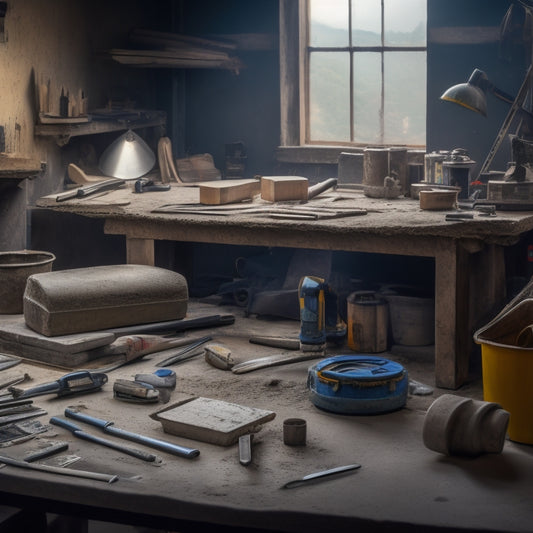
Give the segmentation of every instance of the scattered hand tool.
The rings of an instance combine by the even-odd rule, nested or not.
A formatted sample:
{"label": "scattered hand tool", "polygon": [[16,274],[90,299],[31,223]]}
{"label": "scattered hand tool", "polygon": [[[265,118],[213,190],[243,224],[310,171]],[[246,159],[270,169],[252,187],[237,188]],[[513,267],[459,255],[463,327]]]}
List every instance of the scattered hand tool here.
{"label": "scattered hand tool", "polygon": [[307,475],[299,479],[288,482],[281,487],[284,488],[294,488],[310,481],[316,480],[327,477],[333,475],[358,469],[362,466],[358,464],[352,464],[350,465],[342,466]]}
{"label": "scattered hand tool", "polygon": [[22,400],[20,401],[15,401],[8,403],[2,405],[0,411],[0,426],[35,417],[47,414],[47,412],[43,409],[32,405],[32,400]]}
{"label": "scattered hand tool", "polygon": [[214,327],[224,326],[234,324],[235,320],[234,315],[212,315],[201,317],[161,322],[132,326],[126,326],[109,330],[117,336],[126,335],[136,335],[148,333],[167,332],[171,332],[176,333],[192,329]]}
{"label": "scattered hand tool", "polygon": [[234,365],[234,361],[231,356],[231,351],[226,347],[219,344],[210,344],[205,346],[205,359],[208,363],[216,368],[224,370],[230,370]]}
{"label": "scattered hand tool", "polygon": [[325,191],[331,188],[336,188],[338,182],[337,178],[330,178],[309,187],[308,190],[308,200],[313,198]]}
{"label": "scattered hand tool", "polygon": [[99,390],[108,380],[107,375],[102,373],[94,373],[84,370],[67,374],[53,382],[47,383],[28,389],[21,389],[14,387],[9,387],[9,389],[15,399],[20,399],[50,394],[56,394],[60,397]]}
{"label": "scattered hand tool", "polygon": [[281,348],[291,350],[300,350],[300,343],[299,339],[293,338],[284,337],[268,336],[252,336],[249,340],[250,343],[272,347]]}
{"label": "scattered hand tool", "polygon": [[56,197],[56,201],[59,202],[65,201],[74,198],[83,198],[98,193],[117,189],[126,185],[123,179],[112,179],[106,180],[89,185],[83,186],[66,192],[60,193]]}
{"label": "scattered hand tool", "polygon": [[85,422],[101,429],[105,432],[121,438],[135,442],[179,456],[187,458],[194,458],[201,454],[199,450],[185,447],[161,440],[145,436],[118,428],[114,426],[114,422],[104,420],[67,408],[65,411],[65,416],[76,420]]}
{"label": "scattered hand tool", "polygon": [[301,352],[297,354],[291,353],[286,353],[276,354],[242,362],[233,366],[231,371],[236,374],[241,374],[264,368],[282,365],[309,360],[312,359],[321,358],[325,355],[321,352],[310,352]]}
{"label": "scattered hand tool", "polygon": [[159,393],[159,402],[166,403],[170,400],[171,392],[176,386],[176,373],[172,370],[165,368],[161,368],[150,374],[136,374],[134,378],[136,382],[139,382],[153,386]]}
{"label": "scattered hand tool", "polygon": [[57,474],[101,481],[104,481],[108,483],[113,483],[119,479],[117,475],[111,475],[85,471],[69,469],[39,464],[32,464],[24,461],[20,461],[6,456],[0,456],[0,463],[21,468]]}
{"label": "scattered hand tool", "polygon": [[248,466],[252,461],[252,453],[251,446],[253,438],[253,432],[252,434],[248,434],[240,436],[238,441],[239,457],[239,462],[244,466]]}
{"label": "scattered hand tool", "polygon": [[205,336],[192,343],[186,348],[179,351],[175,354],[163,360],[155,365],[159,367],[163,367],[182,362],[186,360],[201,354],[204,350],[195,350],[203,344],[211,340],[213,338],[209,336]]}
{"label": "scattered hand tool", "polygon": [[157,403],[159,400],[159,391],[149,384],[140,382],[134,380],[118,379],[114,382],[113,387],[114,397],[119,400],[135,403]]}
{"label": "scattered hand tool", "polygon": [[1,447],[4,447],[24,442],[33,438],[38,434],[48,431],[48,426],[44,426],[39,420],[28,420],[26,421],[16,422],[0,427],[0,441]]}
{"label": "scattered hand tool", "polygon": [[31,452],[24,457],[24,461],[28,463],[34,462],[43,459],[47,458],[57,453],[59,453],[68,449],[68,442],[53,442],[36,451]]}
{"label": "scattered hand tool", "polygon": [[72,422],[58,417],[51,417],[50,423],[71,431],[74,436],[79,438],[85,440],[111,448],[126,454],[148,462],[160,462],[159,458],[156,455],[150,454],[141,450],[124,446],[108,440],[85,432],[78,426]]}
{"label": "scattered hand tool", "polygon": [[140,178],[135,181],[134,188],[134,193],[153,192],[159,192],[166,191],[170,190],[171,186],[169,185],[158,185],[154,184],[154,181],[147,178]]}
{"label": "scattered hand tool", "polygon": [[30,378],[29,374],[25,373],[25,374],[10,378],[3,382],[0,382],[0,390],[16,384],[21,383],[25,381],[30,379]]}
{"label": "scattered hand tool", "polygon": [[10,368],[17,365],[21,363],[22,359],[18,357],[12,355],[0,353],[0,371]]}

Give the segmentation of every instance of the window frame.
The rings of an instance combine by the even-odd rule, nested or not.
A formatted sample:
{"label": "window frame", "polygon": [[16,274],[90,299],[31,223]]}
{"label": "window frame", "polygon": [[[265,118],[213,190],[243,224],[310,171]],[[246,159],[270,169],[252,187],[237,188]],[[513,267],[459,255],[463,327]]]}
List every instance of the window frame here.
{"label": "window frame", "polygon": [[[280,0],[280,93],[281,115],[280,148],[287,147],[311,148],[316,147],[321,147],[321,153],[330,148],[332,156],[327,159],[335,159],[334,153],[339,153],[342,147],[347,148],[351,151],[359,151],[368,144],[353,142],[342,142],[310,141],[309,136],[309,119],[308,106],[309,90],[308,85],[309,75],[308,48],[312,51],[331,50],[328,48],[316,47],[307,47],[308,39],[308,0]],[[387,46],[376,46],[368,47],[354,46],[350,41],[350,46],[342,49],[350,51],[350,90],[354,89],[352,85],[353,54],[360,51],[374,51],[381,52],[383,66],[383,54],[389,51],[423,51],[427,52],[427,47]],[[351,102],[350,131],[353,140],[353,102]],[[424,145],[407,145],[410,149],[425,149]],[[382,100],[384,95],[382,78]],[[382,115],[381,124],[385,119]]]}

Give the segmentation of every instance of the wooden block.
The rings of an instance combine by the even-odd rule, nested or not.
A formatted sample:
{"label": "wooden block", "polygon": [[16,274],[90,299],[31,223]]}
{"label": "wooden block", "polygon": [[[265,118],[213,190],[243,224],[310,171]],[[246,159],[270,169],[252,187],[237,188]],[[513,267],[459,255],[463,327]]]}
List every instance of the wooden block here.
{"label": "wooden block", "polygon": [[269,176],[261,178],[261,199],[273,202],[277,201],[298,200],[308,200],[308,179],[304,177],[294,176]]}
{"label": "wooden block", "polygon": [[257,432],[262,424],[276,418],[274,412],[203,397],[189,397],[180,402],[151,415],[150,417],[161,422],[165,432],[171,434],[224,446],[228,446],[237,442],[240,436],[252,432]]}
{"label": "wooden block", "polygon": [[199,183],[200,204],[217,205],[238,202],[245,200],[252,199],[254,195],[259,194],[261,185],[259,180],[249,179],[239,179],[235,180],[223,180],[210,182]]}

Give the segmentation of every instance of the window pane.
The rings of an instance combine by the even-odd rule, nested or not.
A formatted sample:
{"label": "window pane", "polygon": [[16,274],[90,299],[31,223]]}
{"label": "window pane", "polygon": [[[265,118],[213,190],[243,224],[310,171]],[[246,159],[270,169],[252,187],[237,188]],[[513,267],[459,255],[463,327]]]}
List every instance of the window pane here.
{"label": "window pane", "polygon": [[355,46],[381,46],[381,0],[352,0],[352,44]]}
{"label": "window pane", "polygon": [[426,46],[426,36],[427,0],[384,0],[384,44],[387,46]]}
{"label": "window pane", "polygon": [[349,54],[345,52],[312,52],[310,56],[310,93],[309,97],[310,103],[309,115],[310,139],[314,141],[350,141],[349,88]]}
{"label": "window pane", "polygon": [[388,144],[411,144],[424,145],[425,141],[426,79],[426,52],[389,52],[384,54],[384,66],[385,104],[384,108],[385,126],[385,137],[384,142]]}
{"label": "window pane", "polygon": [[329,47],[338,46],[345,47],[349,45],[348,30],[348,0],[310,0],[310,28],[309,45],[314,46]]}
{"label": "window pane", "polygon": [[381,102],[381,53],[360,52],[353,54],[354,67],[353,71],[354,75],[354,99],[353,103],[354,107],[354,142],[371,144],[382,143],[381,134],[380,118]]}

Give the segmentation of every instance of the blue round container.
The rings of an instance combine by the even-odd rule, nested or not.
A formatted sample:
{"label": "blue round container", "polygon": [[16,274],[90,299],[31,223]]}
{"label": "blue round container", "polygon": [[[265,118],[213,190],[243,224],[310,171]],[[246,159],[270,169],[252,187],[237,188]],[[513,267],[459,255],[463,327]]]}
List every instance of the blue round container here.
{"label": "blue round container", "polygon": [[327,411],[344,414],[378,414],[393,411],[401,408],[406,404],[408,389],[408,375],[403,366],[398,363],[377,356],[361,355],[340,355],[324,359],[309,368],[307,386],[310,391],[310,399],[314,405]]}

